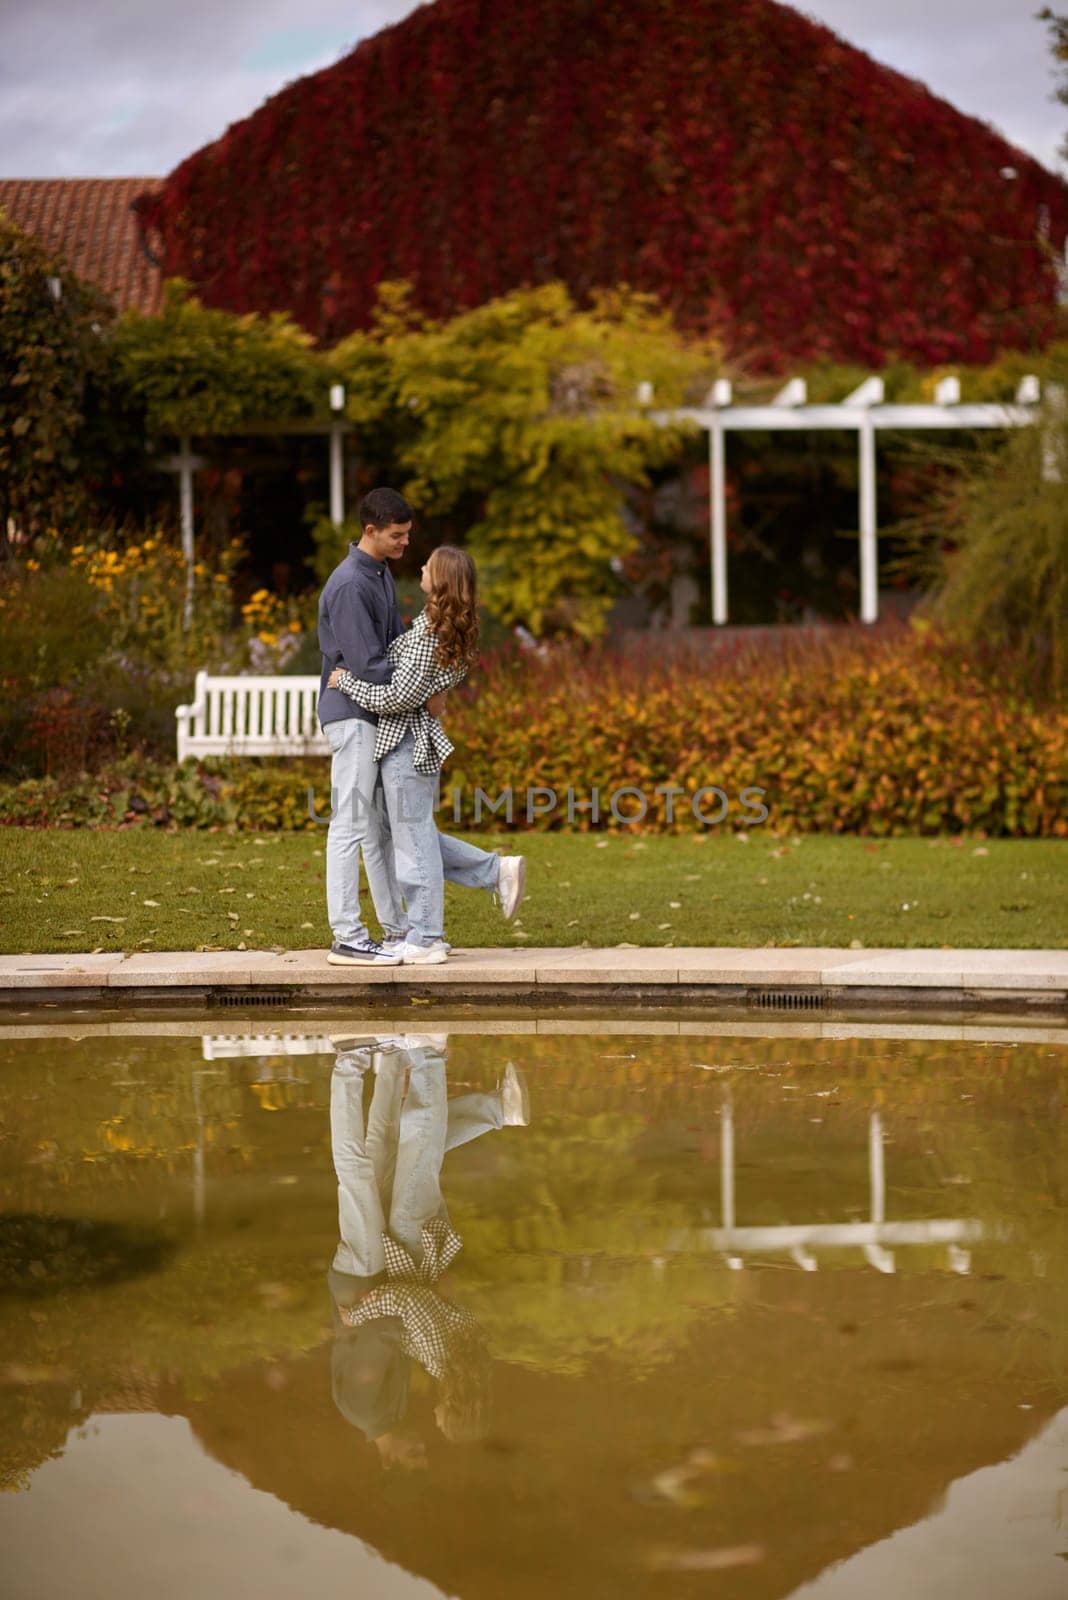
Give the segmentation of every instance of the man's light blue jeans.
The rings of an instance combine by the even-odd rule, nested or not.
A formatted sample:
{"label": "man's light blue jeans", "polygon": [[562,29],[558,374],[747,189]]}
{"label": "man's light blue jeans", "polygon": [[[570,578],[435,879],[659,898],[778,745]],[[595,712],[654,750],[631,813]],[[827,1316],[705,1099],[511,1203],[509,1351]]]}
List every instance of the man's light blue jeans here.
{"label": "man's light blue jeans", "polygon": [[[448,1217],[440,1186],[441,1167],[446,1152],[504,1124],[500,1094],[479,1093],[448,1100],[445,1052],[430,1046],[407,1049],[399,1042],[339,1053],[331,1081],[331,1141],[338,1186],[339,1242],[333,1264],[335,1271],[362,1278],[374,1277],[385,1269],[382,1235],[385,1230],[408,1249],[417,1266],[423,1261],[422,1228],[436,1217]],[[363,1101],[364,1072],[373,1065],[377,1070],[365,1128]]]}
{"label": "man's light blue jeans", "polygon": [[327,723],[323,730],[332,751],[331,784],[332,815],[326,841],[326,879],[328,918],[336,943],[354,945],[369,938],[360,910],[359,873],[361,850],[374,907],[385,936],[404,936],[408,927],[397,879],[380,775],[374,756],[377,727],[354,717]]}
{"label": "man's light blue jeans", "polygon": [[381,777],[393,846],[396,878],[406,903],[411,943],[427,945],[444,938],[444,881],[492,892],[496,888],[500,866],[500,856],[438,831],[433,815],[439,787],[438,774],[422,774],[415,769],[413,737],[409,734],[381,761]]}

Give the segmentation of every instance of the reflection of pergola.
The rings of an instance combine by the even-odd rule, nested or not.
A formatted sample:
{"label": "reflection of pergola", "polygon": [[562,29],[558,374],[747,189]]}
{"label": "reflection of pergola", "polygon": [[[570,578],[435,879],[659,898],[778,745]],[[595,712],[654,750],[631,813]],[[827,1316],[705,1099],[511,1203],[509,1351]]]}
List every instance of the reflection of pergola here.
{"label": "reflection of pergola", "polygon": [[870,1221],[864,1222],[739,1226],[736,1221],[734,1131],[733,1111],[728,1101],[721,1110],[721,1227],[680,1231],[672,1236],[671,1247],[676,1250],[703,1249],[722,1255],[730,1269],[743,1269],[745,1255],[787,1254],[805,1271],[817,1271],[816,1250],[860,1249],[872,1267],[883,1273],[895,1272],[895,1261],[891,1246],[946,1245],[950,1269],[962,1275],[970,1270],[970,1253],[966,1246],[984,1237],[981,1223],[966,1220],[942,1219],[887,1222],[883,1120],[878,1113],[871,1113],[869,1128]]}
{"label": "reflection of pergola", "polygon": [[703,407],[656,414],[660,422],[693,422],[709,435],[712,622],[720,626],[728,621],[725,436],[728,432],[853,430],[858,436],[859,477],[859,509],[860,621],[873,624],[878,618],[877,493],[876,434],[880,431],[958,430],[1017,427],[1033,423],[1041,393],[1038,377],[1028,375],[1019,382],[1014,404],[960,404],[960,379],[946,376],[936,386],[933,404],[885,404],[884,381],[873,375],[839,403],[808,405],[806,380],[791,378],[768,405],[734,405],[730,380],[717,379]]}

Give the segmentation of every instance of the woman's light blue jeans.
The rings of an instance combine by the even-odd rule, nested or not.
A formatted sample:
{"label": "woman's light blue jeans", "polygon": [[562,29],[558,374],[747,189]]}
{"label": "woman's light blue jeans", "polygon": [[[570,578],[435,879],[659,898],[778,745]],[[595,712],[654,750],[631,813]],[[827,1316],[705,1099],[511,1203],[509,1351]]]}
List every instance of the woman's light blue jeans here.
{"label": "woman's light blue jeans", "polygon": [[439,787],[438,774],[422,774],[415,769],[413,739],[410,734],[380,762],[381,779],[393,842],[396,879],[407,906],[410,942],[428,945],[444,937],[444,881],[493,892],[497,884],[500,860],[499,856],[438,831],[433,815]]}

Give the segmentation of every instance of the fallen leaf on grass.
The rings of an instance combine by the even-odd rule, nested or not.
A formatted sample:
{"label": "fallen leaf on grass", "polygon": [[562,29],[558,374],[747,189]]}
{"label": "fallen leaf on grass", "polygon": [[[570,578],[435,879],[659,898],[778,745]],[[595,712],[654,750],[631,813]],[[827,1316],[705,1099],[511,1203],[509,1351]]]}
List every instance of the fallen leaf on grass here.
{"label": "fallen leaf on grass", "polygon": [[63,937],[84,936],[84,930],[75,928],[60,931],[59,937]]}
{"label": "fallen leaf on grass", "polygon": [[232,912],[226,914],[228,919],[233,923],[237,923],[240,919],[238,914]]}
{"label": "fallen leaf on grass", "polygon": [[115,916],[98,915],[92,916],[88,919],[92,922],[99,922],[120,924],[125,922],[126,918]]}
{"label": "fallen leaf on grass", "polygon": [[154,908],[159,908],[161,902],[151,899],[144,899],[142,902],[144,906]]}

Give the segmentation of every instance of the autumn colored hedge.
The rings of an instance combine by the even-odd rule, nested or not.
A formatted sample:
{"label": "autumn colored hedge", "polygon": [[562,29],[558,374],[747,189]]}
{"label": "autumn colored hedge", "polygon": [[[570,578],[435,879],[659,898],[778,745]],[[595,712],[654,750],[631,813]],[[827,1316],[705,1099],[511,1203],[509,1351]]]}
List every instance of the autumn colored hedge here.
{"label": "autumn colored hedge", "polygon": [[925,363],[986,360],[999,347],[1033,347],[1050,337],[1054,312],[1054,258],[1068,231],[1068,188],[994,132],[790,8],[759,0],[440,0],[375,36],[328,69],[296,82],[185,162],[138,207],[166,272],[190,278],[208,304],[238,310],[290,310],[311,333],[328,341],[368,323],[380,281],[409,279],[420,307],[438,316],[470,307],[519,285],[561,280],[577,295],[625,282],[660,296],[686,326],[729,328],[737,349],[773,368],[805,358],[832,357],[877,366],[897,356]]}
{"label": "autumn colored hedge", "polygon": [[[492,801],[513,789],[513,826],[526,827],[527,790],[533,792],[534,827],[621,828],[610,812],[611,795],[625,788],[643,794],[649,807],[642,827],[664,831],[696,829],[691,797],[716,785],[730,801],[722,828],[745,829],[755,815],[756,799],[743,811],[742,790],[762,788],[770,828],[785,832],[931,835],[964,832],[1023,837],[1068,837],[1068,710],[1036,706],[998,682],[989,668],[963,662],[933,635],[896,630],[874,639],[859,629],[836,643],[789,645],[767,658],[749,651],[663,665],[561,649],[541,658],[509,654],[477,670],[471,686],[452,697],[447,720],[457,751],[442,780],[445,824],[504,828],[504,809],[474,817],[476,787]],[[237,826],[267,830],[317,827],[308,810],[308,789],[324,816],[330,807],[328,762],[215,761],[176,767],[131,756],[90,778],[38,780],[0,790],[0,824],[49,825]],[[657,785],[678,785],[672,823]],[[631,815],[640,803],[633,794],[617,798],[618,812]],[[723,803],[709,792],[698,804],[707,818]],[[600,790],[601,816],[577,808]],[[566,791],[571,785],[577,804],[569,824]]]}
{"label": "autumn colored hedge", "polygon": [[[770,826],[789,831],[886,835],[975,831],[1014,836],[1068,836],[1068,710],[1036,707],[998,678],[995,667],[963,660],[934,633],[890,628],[873,637],[859,628],[815,645],[801,636],[770,654],[746,647],[658,665],[654,635],[646,662],[560,652],[533,663],[528,656],[501,660],[454,700],[447,721],[457,750],[447,788],[459,782],[466,793],[543,785],[562,793],[571,783],[585,800],[596,785],[604,803],[613,790],[630,785],[649,797],[648,827],[667,828],[666,798],[654,796],[656,785],[672,783],[686,791],[675,803],[677,828],[695,827],[689,798],[705,786],[719,786],[732,803],[724,827],[746,825],[740,798],[748,786],[764,788]],[[561,826],[561,809],[536,820],[541,826]],[[575,812],[575,826],[591,826],[590,814]],[[708,815],[720,804],[711,796],[700,807]],[[638,801],[619,801],[619,811],[636,809]]]}

